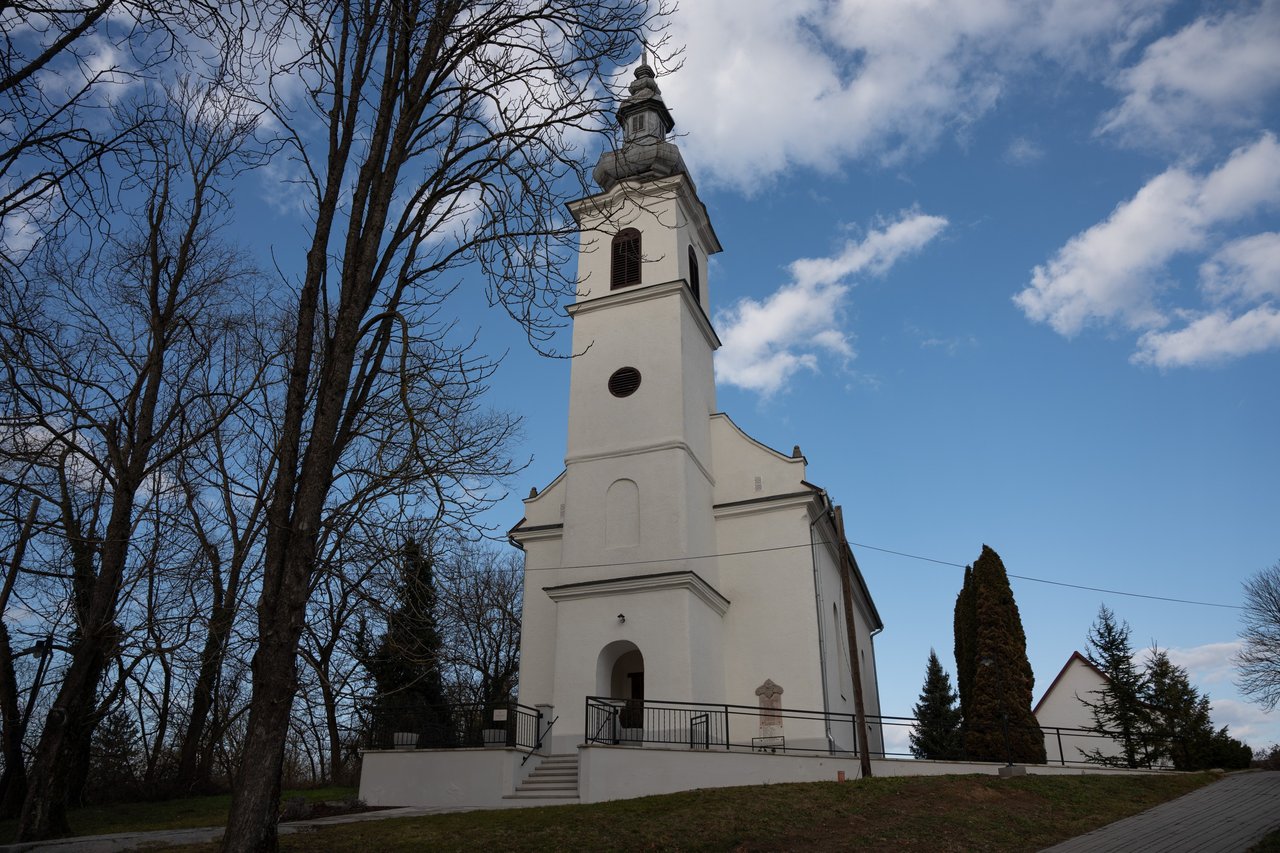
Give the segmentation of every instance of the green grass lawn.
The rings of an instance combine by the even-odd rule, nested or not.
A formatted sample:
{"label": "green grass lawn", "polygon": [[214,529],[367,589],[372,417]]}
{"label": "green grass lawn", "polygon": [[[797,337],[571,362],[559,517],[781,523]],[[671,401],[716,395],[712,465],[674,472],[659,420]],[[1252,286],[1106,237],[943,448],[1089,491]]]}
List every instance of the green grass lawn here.
{"label": "green grass lawn", "polygon": [[[177,829],[225,825],[230,804],[230,794],[224,794],[160,801],[111,804],[70,810],[68,819],[74,835],[93,835],[135,831]],[[311,801],[337,800],[355,797],[356,788],[333,788],[286,791],[284,799],[301,796]],[[12,842],[15,838],[17,821],[0,821],[0,843]]]}
{"label": "green grass lawn", "polygon": [[[281,837],[281,849],[288,852],[361,850],[394,851],[501,850],[505,851],[656,850],[705,851],[740,850],[1031,851],[1083,833],[1188,792],[1215,779],[1209,774],[1192,775],[1023,777],[1006,781],[990,776],[899,777],[844,783],[808,783],[704,790],[599,804],[474,812],[348,824]],[[206,853],[217,846],[201,845],[175,849]]]}

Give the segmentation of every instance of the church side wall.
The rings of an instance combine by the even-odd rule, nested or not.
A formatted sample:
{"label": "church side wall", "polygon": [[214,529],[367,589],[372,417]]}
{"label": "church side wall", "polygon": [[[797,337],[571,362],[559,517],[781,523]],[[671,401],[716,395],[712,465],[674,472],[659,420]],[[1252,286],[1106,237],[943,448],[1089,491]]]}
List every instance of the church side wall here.
{"label": "church side wall", "polygon": [[[717,534],[720,544],[721,560],[721,590],[732,603],[725,617],[725,669],[726,701],[733,704],[757,706],[756,688],[769,678],[785,689],[780,701],[783,708],[823,711],[822,673],[817,654],[818,636],[806,504],[792,504],[779,509],[762,504],[717,518]],[[783,734],[788,748],[826,749],[826,735],[822,723],[786,719]],[[780,545],[800,545],[781,549]]]}
{"label": "church side wall", "polygon": [[552,569],[560,564],[560,541],[558,537],[525,543],[525,562],[520,664],[519,701],[528,706],[553,703],[553,686],[556,658],[556,605],[543,591],[543,587],[554,584],[560,572]]}
{"label": "church side wall", "polygon": [[[819,592],[821,599],[824,664],[832,712],[856,714],[856,704],[853,688],[852,655],[849,647],[839,553],[835,544],[839,537],[828,516],[823,515],[812,528],[815,558],[818,564]],[[881,715],[871,614],[865,597],[856,581],[851,590],[854,608],[853,617],[863,694],[864,713],[871,721],[865,728],[867,744],[872,754],[882,754],[884,749],[884,728],[874,719]],[[841,748],[853,749],[852,732],[836,733]]]}
{"label": "church side wall", "polygon": [[[858,584],[854,583],[852,593],[854,603],[855,617],[854,621],[860,660],[860,671],[863,688],[864,711],[868,718],[878,718],[882,713],[879,694],[874,636],[872,632],[872,615],[867,601]],[[869,746],[873,754],[884,754],[884,727],[877,723],[872,723],[868,732]]]}
{"label": "church side wall", "polygon": [[[815,576],[816,612],[814,618],[820,618],[822,665],[826,684],[828,708],[831,713],[854,715],[856,708],[854,700],[852,675],[839,564],[836,559],[829,530],[822,524],[810,528],[813,546],[812,553],[816,568]],[[854,734],[851,727],[843,725],[833,725],[832,737],[837,748],[850,751],[855,750]]]}

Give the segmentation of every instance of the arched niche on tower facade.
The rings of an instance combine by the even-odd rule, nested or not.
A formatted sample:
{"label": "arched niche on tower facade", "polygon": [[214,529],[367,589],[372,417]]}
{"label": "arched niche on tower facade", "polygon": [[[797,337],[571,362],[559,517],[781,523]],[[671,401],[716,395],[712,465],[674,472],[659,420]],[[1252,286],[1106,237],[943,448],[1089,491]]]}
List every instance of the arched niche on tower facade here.
{"label": "arched niche on tower facade", "polygon": [[605,502],[605,543],[608,548],[632,547],[638,545],[640,540],[640,519],[638,485],[631,479],[620,479],[613,482],[607,490]]}

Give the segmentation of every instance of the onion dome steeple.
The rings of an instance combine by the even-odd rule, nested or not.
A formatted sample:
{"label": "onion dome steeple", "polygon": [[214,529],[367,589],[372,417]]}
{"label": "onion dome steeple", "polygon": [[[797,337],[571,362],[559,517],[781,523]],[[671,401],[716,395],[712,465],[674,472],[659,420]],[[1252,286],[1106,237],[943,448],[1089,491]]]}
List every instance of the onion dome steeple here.
{"label": "onion dome steeple", "polygon": [[622,180],[646,181],[687,172],[678,148],[665,140],[674,126],[674,121],[662,98],[652,67],[648,65],[646,57],[634,73],[634,79],[629,86],[630,95],[619,106],[615,116],[623,132],[621,148],[603,152],[593,172],[593,177],[602,190],[608,191]]}

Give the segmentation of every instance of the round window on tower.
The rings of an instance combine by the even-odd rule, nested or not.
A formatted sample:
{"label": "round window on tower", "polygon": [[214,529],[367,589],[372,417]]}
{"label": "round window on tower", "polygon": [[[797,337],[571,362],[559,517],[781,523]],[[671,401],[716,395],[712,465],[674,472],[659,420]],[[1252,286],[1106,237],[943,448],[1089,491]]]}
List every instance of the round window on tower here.
{"label": "round window on tower", "polygon": [[636,368],[627,366],[619,369],[612,374],[608,381],[608,388],[611,394],[617,397],[627,397],[634,393],[641,384],[641,375]]}

